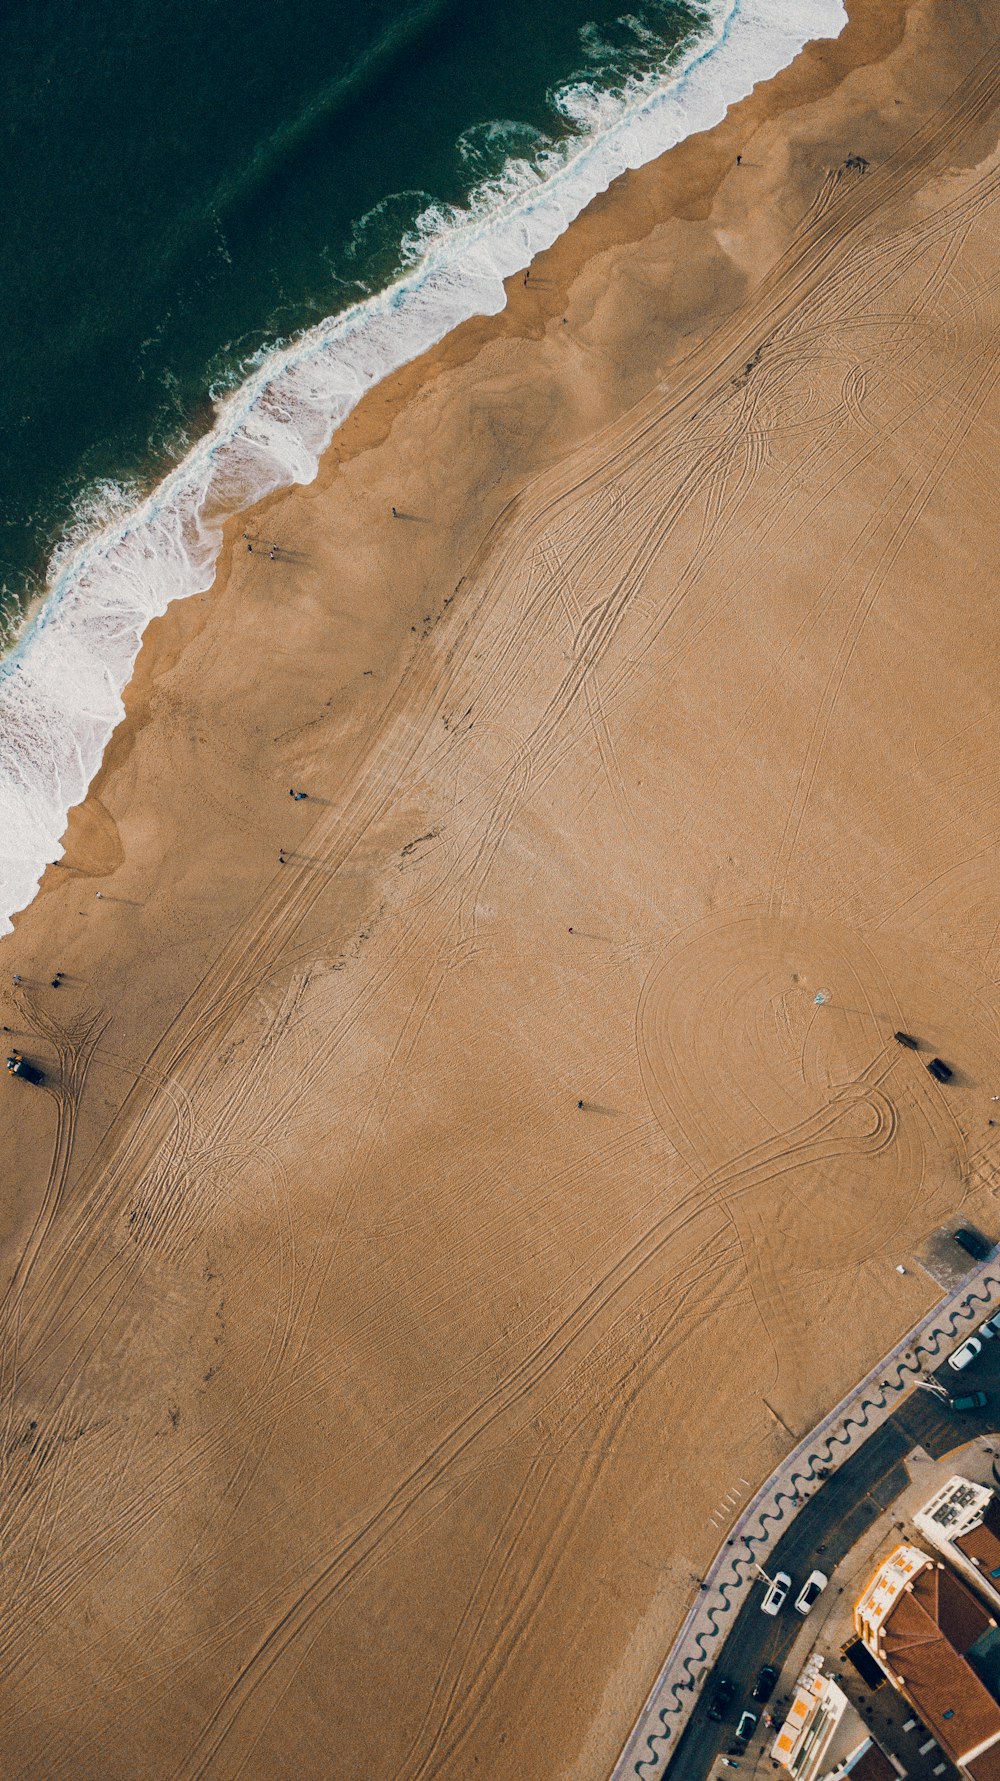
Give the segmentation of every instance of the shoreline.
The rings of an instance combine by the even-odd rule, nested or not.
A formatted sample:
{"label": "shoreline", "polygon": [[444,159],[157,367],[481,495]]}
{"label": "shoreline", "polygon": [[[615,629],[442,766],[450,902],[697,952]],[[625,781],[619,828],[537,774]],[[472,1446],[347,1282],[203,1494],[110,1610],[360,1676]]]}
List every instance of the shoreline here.
{"label": "shoreline", "polygon": [[415,361],[470,316],[496,313],[506,302],[504,278],[521,271],[627,166],[648,162],[679,138],[711,128],[735,95],[794,55],[804,38],[844,24],[841,0],[798,0],[800,23],[790,30],[768,14],[767,0],[715,0],[709,30],[657,76],[628,85],[611,112],[575,139],[569,138],[542,176],[514,162],[503,179],[473,191],[468,208],[427,238],[420,259],[391,286],[270,352],[216,407],[213,425],[135,508],[54,555],[48,587],[24,614],[16,640],[0,665],[0,801],[9,847],[0,864],[0,923],[28,904],[46,860],[56,856],[69,811],[82,798],[122,712],[121,694],[130,679],[145,626],[174,600],[207,591],[214,579],[227,523],[273,493],[311,482],[332,438],[354,406],[398,367]]}
{"label": "shoreline", "polygon": [[[422,354],[396,369],[366,394],[339,425],[321,457],[314,483],[279,490],[225,520],[215,577],[203,594],[172,600],[167,610],[150,621],[123,697],[126,714],[113,731],[90,788],[95,794],[116,747],[129,753],[134,683],[141,673],[144,686],[156,678],[157,668],[144,663],[182,605],[206,599],[225,588],[238,556],[238,543],[247,525],[263,523],[291,494],[323,491],[352,461],[385,444],[399,415],[441,376],[462,372],[482,353],[507,341],[539,341],[565,309],[574,285],[586,268],[606,253],[629,248],[669,221],[700,221],[710,210],[724,181],[732,175],[737,147],[774,108],[776,116],[835,88],[848,72],[882,60],[897,47],[914,0],[894,0],[874,17],[875,6],[845,0],[850,20],[839,39],[810,41],[792,62],[729,108],[723,120],[706,132],[695,132],[644,166],[621,173],[531,264],[535,280],[516,273],[504,279],[505,307],[493,315],[467,318]],[[536,475],[550,464],[561,449],[557,440],[533,468]],[[683,358],[685,334],[681,334],[668,366]],[[175,660],[176,645],[165,644],[167,661]],[[78,805],[71,812],[64,843],[71,833]],[[740,288],[734,285],[731,307],[739,302]]]}
{"label": "shoreline", "polygon": [[[859,1],[841,38],[813,46],[709,131],[615,183],[517,280],[500,315],[467,323],[367,395],[337,434],[312,483],[276,495],[228,526],[216,583],[150,622],[115,734],[38,895],[2,941],[4,1022],[47,1086],[0,1098],[9,1168],[0,1237],[15,1290],[3,1313],[18,1616],[7,1711],[13,1775],[258,1775],[325,1773],[332,1738],[345,1772],[452,1781],[486,1750],[497,1781],[608,1775],[714,1543],[707,1511],[734,1476],[764,1477],[938,1295],[921,1267],[895,1271],[956,1208],[990,1222],[1000,1145],[988,1125],[998,970],[988,847],[997,816],[977,738],[991,734],[988,500],[954,507],[988,437],[991,226],[1000,108],[981,99],[997,30],[973,4],[946,31],[941,0]],[[947,1094],[889,1041],[900,1025],[956,1067]],[[109,1732],[103,1678],[130,1721],[127,1751]]]}
{"label": "shoreline", "polygon": [[[897,47],[914,0],[893,0],[889,7],[849,3],[849,23],[838,39],[810,41],[793,61],[729,109],[722,121],[706,132],[695,132],[653,161],[618,176],[534,262],[535,281],[515,273],[504,280],[505,307],[494,315],[468,318],[426,351],[391,373],[363,397],[336,429],[320,460],[314,483],[279,490],[226,519],[213,584],[201,594],[175,599],[148,624],[123,700],[126,713],[113,730],[87,794],[99,798],[101,782],[131,750],[134,729],[148,709],[148,690],[159,674],[156,657],[162,634],[165,663],[173,664],[182,646],[168,635],[173,622],[181,639],[192,635],[193,621],[179,610],[224,592],[239,555],[239,541],[248,525],[261,525],[293,494],[321,493],[345,468],[371,450],[385,446],[397,418],[442,376],[460,374],[481,354],[510,341],[540,341],[567,306],[574,284],[606,253],[628,249],[671,221],[700,221],[708,215],[723,183],[732,176],[737,147],[773,110],[777,116],[836,88],[847,72],[881,61]],[[673,368],[699,340],[678,328],[678,341],[666,364]],[[62,844],[67,849],[86,798],[71,811]],[[557,439],[533,468],[537,475],[561,453]],[[738,304],[742,290],[734,283],[729,308]],[[498,514],[507,503],[502,497],[493,503]],[[44,873],[35,897],[46,889]]]}

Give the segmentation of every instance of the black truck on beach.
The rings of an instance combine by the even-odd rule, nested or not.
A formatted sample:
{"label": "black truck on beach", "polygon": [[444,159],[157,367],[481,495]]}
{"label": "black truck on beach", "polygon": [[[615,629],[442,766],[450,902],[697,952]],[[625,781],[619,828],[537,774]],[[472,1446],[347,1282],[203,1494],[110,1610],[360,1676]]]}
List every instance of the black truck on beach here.
{"label": "black truck on beach", "polygon": [[6,1062],[7,1071],[11,1075],[36,1085],[41,1084],[44,1080],[42,1072],[34,1065],[24,1058],[20,1051],[14,1050],[9,1055]]}

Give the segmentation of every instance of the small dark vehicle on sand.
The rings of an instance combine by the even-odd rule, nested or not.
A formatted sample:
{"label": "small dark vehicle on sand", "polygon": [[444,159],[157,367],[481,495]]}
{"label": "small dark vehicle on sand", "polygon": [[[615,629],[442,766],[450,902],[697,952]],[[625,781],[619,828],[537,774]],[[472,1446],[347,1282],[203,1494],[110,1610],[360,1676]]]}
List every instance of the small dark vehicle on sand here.
{"label": "small dark vehicle on sand", "polygon": [[38,1068],[26,1060],[20,1052],[14,1050],[8,1056],[6,1066],[9,1073],[13,1076],[37,1085],[43,1082],[43,1074]]}
{"label": "small dark vehicle on sand", "polygon": [[993,1251],[994,1246],[990,1243],[977,1231],[968,1227],[958,1227],[952,1234],[954,1241],[971,1256],[976,1260],[983,1261],[989,1258]]}

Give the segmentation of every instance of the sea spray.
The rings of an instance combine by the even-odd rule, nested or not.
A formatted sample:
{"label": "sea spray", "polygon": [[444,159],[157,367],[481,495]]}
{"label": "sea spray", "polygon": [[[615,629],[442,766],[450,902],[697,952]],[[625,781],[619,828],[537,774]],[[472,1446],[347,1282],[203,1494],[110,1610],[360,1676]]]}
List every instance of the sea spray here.
{"label": "sea spray", "polygon": [[480,185],[466,210],[428,207],[407,247],[408,267],[394,285],[263,356],[240,387],[218,402],[214,426],[149,496],[56,553],[42,606],[0,668],[0,931],[10,931],[10,917],[31,901],[47,862],[59,858],[69,810],[83,798],[124,708],[122,700],[146,625],[173,600],[207,590],[214,578],[224,521],[280,488],[311,481],[331,436],[368,388],[432,346],[463,320],[503,309],[505,279],[530,264],[617,175],[651,160],[690,134],[709,129],[758,82],[774,75],[811,39],[837,36],[847,22],[842,0],[715,0],[707,30],[680,63],[631,83],[614,96],[584,81],[558,97],[576,134],[536,159],[511,157],[502,175]]}

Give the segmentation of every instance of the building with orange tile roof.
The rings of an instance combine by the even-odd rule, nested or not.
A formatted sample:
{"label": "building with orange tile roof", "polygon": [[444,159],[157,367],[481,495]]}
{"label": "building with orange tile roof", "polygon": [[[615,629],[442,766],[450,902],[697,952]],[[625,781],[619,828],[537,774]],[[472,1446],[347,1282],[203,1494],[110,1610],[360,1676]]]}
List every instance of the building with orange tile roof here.
{"label": "building with orange tile roof", "polygon": [[856,1629],[891,1681],[951,1759],[971,1781],[1000,1781],[1000,1706],[970,1660],[998,1626],[995,1619],[961,1579],[939,1561],[905,1543],[897,1547],[881,1565],[857,1603],[854,1616]]}

